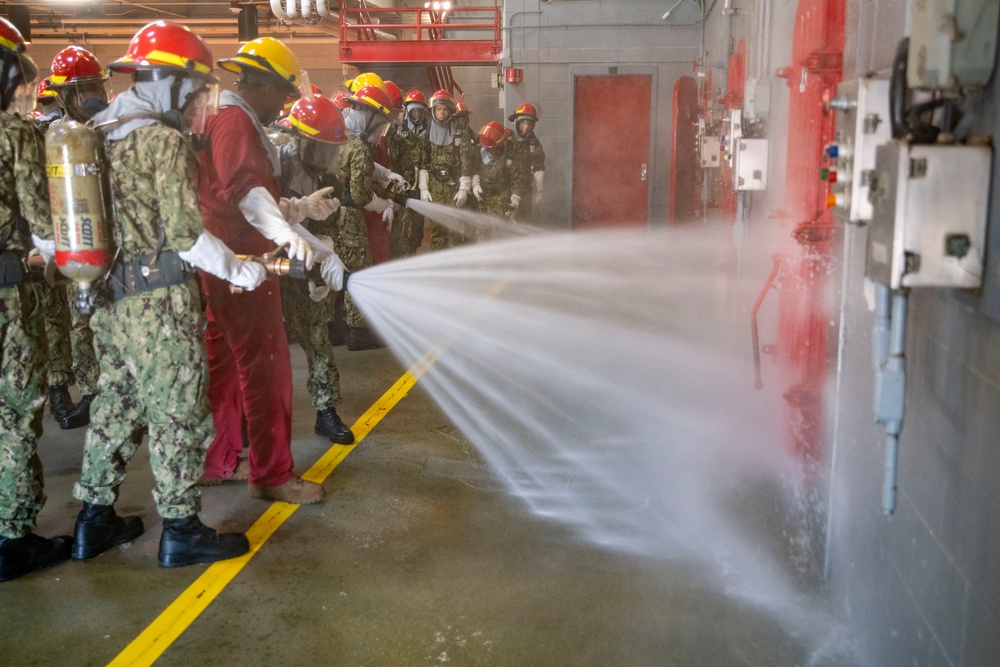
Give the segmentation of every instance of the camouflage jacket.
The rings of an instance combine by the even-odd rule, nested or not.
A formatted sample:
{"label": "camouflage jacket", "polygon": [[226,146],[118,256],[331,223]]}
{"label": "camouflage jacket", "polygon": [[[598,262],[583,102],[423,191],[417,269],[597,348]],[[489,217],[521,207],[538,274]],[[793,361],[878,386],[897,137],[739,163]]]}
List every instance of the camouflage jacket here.
{"label": "camouflage jacket", "polygon": [[344,176],[354,207],[362,208],[371,202],[373,195],[373,188],[374,164],[371,150],[365,143],[354,135],[348,134],[348,139],[346,150],[341,150],[341,166],[340,173]]}
{"label": "camouflage jacket", "polygon": [[545,155],[541,144],[534,133],[532,132],[523,140],[518,140],[516,136],[512,137],[514,139],[512,152],[512,157],[528,165],[530,169],[529,174],[532,174],[537,171],[544,171],[545,167]]}
{"label": "camouflage jacket", "polygon": [[203,230],[203,222],[198,202],[196,176],[198,169],[198,156],[182,133],[159,123],[140,127],[122,140],[107,142],[108,161],[113,166],[110,176],[112,195],[115,206],[113,235],[124,259],[155,252],[162,231],[165,250],[183,251],[191,248]]}
{"label": "camouflage jacket", "polygon": [[519,155],[509,154],[503,158],[494,160],[488,164],[483,164],[480,152],[480,181],[485,198],[501,197],[508,203],[511,194],[517,194],[522,198],[530,195],[532,182],[527,166],[524,162],[524,154]]}
{"label": "camouflage jacket", "polygon": [[418,133],[409,130],[404,126],[400,126],[390,135],[389,148],[391,161],[393,170],[401,175],[411,184],[417,184],[417,171],[420,160],[422,144],[426,135],[426,130]]}
{"label": "camouflage jacket", "polygon": [[455,134],[451,144],[443,146],[433,144],[429,138],[429,134],[424,133],[421,140],[421,155],[419,168],[428,171],[431,178],[445,179],[450,177],[457,183],[461,176],[471,176],[474,172],[473,165],[470,160],[471,156],[467,143],[462,134]]}
{"label": "camouflage jacket", "polygon": [[45,164],[44,141],[40,130],[36,124],[15,114],[0,112],[0,249],[15,250],[24,256],[32,246],[30,236],[31,232],[44,239],[54,239],[53,233]]}

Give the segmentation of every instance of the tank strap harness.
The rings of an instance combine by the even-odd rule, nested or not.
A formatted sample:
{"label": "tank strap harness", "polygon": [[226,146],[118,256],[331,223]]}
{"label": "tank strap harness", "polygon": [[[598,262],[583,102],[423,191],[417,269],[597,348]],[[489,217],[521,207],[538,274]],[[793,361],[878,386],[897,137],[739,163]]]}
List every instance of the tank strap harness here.
{"label": "tank strap harness", "polygon": [[25,275],[24,267],[21,259],[18,253],[12,250],[4,250],[0,252],[0,288],[16,286],[23,282]]}
{"label": "tank strap harness", "polygon": [[193,267],[182,259],[176,251],[162,250],[165,238],[162,226],[156,250],[149,254],[116,260],[112,266],[106,283],[115,302],[127,297],[161,288],[185,283],[196,278],[196,273]]}

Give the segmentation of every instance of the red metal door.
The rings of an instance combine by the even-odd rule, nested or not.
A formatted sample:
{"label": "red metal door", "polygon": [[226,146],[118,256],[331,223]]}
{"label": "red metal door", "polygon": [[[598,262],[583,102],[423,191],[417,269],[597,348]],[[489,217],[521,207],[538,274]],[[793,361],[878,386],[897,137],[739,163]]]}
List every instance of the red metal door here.
{"label": "red metal door", "polygon": [[647,226],[649,222],[650,134],[651,118],[650,114],[652,75],[621,75],[617,76],[577,76],[575,80],[573,140],[572,214],[573,228],[580,229],[606,227],[632,227]]}

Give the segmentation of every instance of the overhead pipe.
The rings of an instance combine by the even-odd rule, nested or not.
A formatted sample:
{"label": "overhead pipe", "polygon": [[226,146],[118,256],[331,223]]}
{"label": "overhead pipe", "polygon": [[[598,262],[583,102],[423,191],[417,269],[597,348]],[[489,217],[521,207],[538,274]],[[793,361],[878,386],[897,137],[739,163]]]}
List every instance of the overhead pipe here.
{"label": "overhead pipe", "polygon": [[[300,4],[296,6],[296,0],[286,0],[284,7],[281,0],[269,0],[269,6],[274,16],[282,22],[291,23],[298,19],[312,19],[312,9],[311,0],[300,0]],[[315,0],[315,11],[317,15],[323,18],[339,22],[339,12],[329,10],[327,0]],[[379,29],[371,31],[380,39],[388,41],[398,40],[397,36]],[[319,24],[310,22],[306,24],[320,31],[339,36],[339,30],[328,29]],[[349,21],[347,25],[353,25]]]}

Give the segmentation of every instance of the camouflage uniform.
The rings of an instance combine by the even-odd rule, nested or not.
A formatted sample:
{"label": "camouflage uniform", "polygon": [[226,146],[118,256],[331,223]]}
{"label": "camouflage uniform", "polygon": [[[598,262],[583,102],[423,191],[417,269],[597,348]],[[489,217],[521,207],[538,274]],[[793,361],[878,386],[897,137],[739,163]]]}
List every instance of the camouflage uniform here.
{"label": "camouflage uniform", "polygon": [[[0,287],[0,423],[0,536],[17,538],[26,535],[34,528],[37,515],[44,504],[42,465],[37,453],[37,441],[42,431],[42,413],[46,389],[43,320],[33,284],[26,280],[17,285]],[[22,215],[30,223],[32,232],[43,238],[53,239],[48,193],[44,167],[44,148],[41,135],[36,126],[16,115],[0,111],[0,249],[11,251],[23,261],[30,246],[28,232],[19,221]]]}
{"label": "camouflage uniform", "polygon": [[[128,465],[138,446],[131,436],[136,429],[148,423],[150,460],[156,482],[154,498],[162,518],[182,519],[198,511],[200,496],[196,483],[204,470],[205,450],[215,434],[208,400],[208,368],[204,338],[205,320],[197,284],[193,278],[184,283],[133,294],[97,311],[92,318],[96,348],[101,362],[100,391],[91,409],[91,426],[86,438],[81,480],[74,488],[74,498],[91,504],[113,505]],[[111,173],[112,193],[116,203],[115,240],[125,259],[153,253],[162,232],[164,250],[190,249],[203,229],[194,179],[198,167],[197,156],[180,133],[158,123],[138,128],[119,141],[109,142],[108,157],[115,170]]]}
{"label": "camouflage uniform", "polygon": [[530,190],[530,177],[528,171],[522,163],[523,155],[515,156],[510,152],[493,160],[488,164],[484,164],[480,153],[480,182],[483,192],[480,202],[480,209],[486,213],[507,220],[510,213],[510,202],[512,194]]}
{"label": "camouflage uniform", "polygon": [[99,376],[99,369],[97,357],[94,345],[94,333],[90,325],[91,316],[80,313],[74,302],[74,288],[69,287],[70,296],[68,305],[71,324],[70,333],[73,377],[78,388],[83,396],[97,394]]}
{"label": "camouflage uniform", "polygon": [[[405,123],[398,126],[390,136],[389,149],[393,170],[414,187],[407,193],[410,197],[420,198],[416,185],[419,179],[417,175],[422,143],[426,135],[426,131],[416,132],[406,128]],[[391,254],[394,259],[414,254],[421,244],[423,238],[424,218],[407,207],[403,207],[397,212],[391,233]]]}
{"label": "camouflage uniform", "polygon": [[514,130],[512,134],[513,143],[512,148],[512,158],[525,169],[525,175],[527,179],[527,187],[522,191],[514,190],[521,198],[519,207],[515,215],[517,221],[527,223],[531,221],[532,207],[532,193],[533,173],[539,171],[545,171],[545,155],[541,144],[532,130],[522,141]]}
{"label": "camouflage uniform", "polygon": [[[282,303],[286,326],[291,336],[298,341],[306,356],[308,368],[308,378],[307,385],[314,407],[318,411],[334,407],[341,402],[340,378],[328,332],[327,325],[332,318],[336,302],[336,293],[332,292],[318,302],[310,298],[308,281],[288,278],[281,278]],[[303,168],[294,142],[288,142],[279,149],[282,171],[279,184],[284,197],[301,197],[333,184],[335,177],[317,179],[309,175]],[[313,235],[337,238],[338,212],[323,220],[306,219],[302,223]]]}
{"label": "camouflage uniform", "polygon": [[[453,133],[451,143],[442,147],[431,142],[428,133],[423,135],[420,169],[428,171],[428,187],[433,202],[447,205],[451,205],[458,189],[460,176],[469,176],[473,173],[469,159],[470,155],[465,140],[461,134]],[[431,249],[436,250],[452,247],[463,242],[463,234],[432,222]]]}
{"label": "camouflage uniform", "polygon": [[93,332],[90,327],[90,316],[80,313],[75,304],[76,290],[75,285],[64,285],[50,286],[45,283],[37,283],[45,314],[45,335],[48,349],[49,383],[53,386],[76,384],[83,395],[96,394],[99,372],[93,341]]}
{"label": "camouflage uniform", "polygon": [[[337,234],[334,238],[336,251],[348,271],[354,272],[372,266],[372,258],[368,239],[367,230],[361,209],[371,201],[373,196],[372,182],[374,171],[374,164],[371,151],[365,143],[356,136],[349,134],[346,149],[341,151],[342,159],[341,173],[345,178],[352,202],[352,206],[343,206],[339,209]],[[366,327],[365,321],[349,293],[345,292],[346,322],[353,327]]]}
{"label": "camouflage uniform", "polygon": [[36,282],[37,293],[44,312],[45,329],[49,382],[52,386],[66,386],[75,384],[76,380],[73,371],[73,363],[70,334],[71,324],[70,308],[68,294],[76,291],[72,285],[50,285],[44,282]]}

